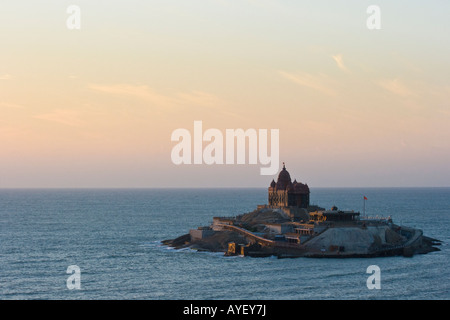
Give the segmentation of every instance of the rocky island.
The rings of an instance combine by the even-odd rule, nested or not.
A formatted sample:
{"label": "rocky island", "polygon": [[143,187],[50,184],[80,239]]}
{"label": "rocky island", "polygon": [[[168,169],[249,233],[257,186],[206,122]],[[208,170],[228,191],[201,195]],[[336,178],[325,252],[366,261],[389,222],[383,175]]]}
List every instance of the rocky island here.
{"label": "rocky island", "polygon": [[423,235],[422,230],[395,224],[391,218],[362,217],[359,212],[339,210],[336,206],[329,210],[309,204],[310,191],[308,185],[291,180],[290,176],[283,163],[283,168],[279,174],[277,181],[272,181],[268,190],[268,205],[258,205],[254,211],[233,217],[214,217],[212,225],[199,227],[175,239],[161,241],[164,244],[178,249],[187,247],[202,251],[223,252],[227,255],[240,255],[256,257],[275,256],[279,258],[310,257],[371,257],[401,255],[410,257],[414,255],[439,250],[436,246],[440,245],[440,241]]}

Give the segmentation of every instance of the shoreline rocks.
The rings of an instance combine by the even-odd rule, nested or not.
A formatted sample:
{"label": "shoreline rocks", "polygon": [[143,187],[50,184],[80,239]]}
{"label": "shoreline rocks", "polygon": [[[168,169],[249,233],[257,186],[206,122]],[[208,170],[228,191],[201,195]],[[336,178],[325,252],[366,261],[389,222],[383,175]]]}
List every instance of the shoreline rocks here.
{"label": "shoreline rocks", "polygon": [[[396,225],[391,222],[373,220],[369,221],[355,221],[340,223],[303,221],[299,222],[292,222],[281,210],[264,208],[259,208],[251,212],[231,218],[216,219],[211,227],[202,227],[173,239],[162,241],[162,244],[178,249],[189,247],[195,250],[215,252],[223,252],[228,255],[237,255],[241,254],[256,257],[261,257],[273,255],[282,258],[307,257],[325,257],[332,258],[392,256],[397,255],[410,257],[416,254],[423,254],[440,250],[436,247],[442,243],[438,240],[423,236],[422,231],[417,229]],[[311,236],[304,236],[298,235],[299,243],[291,243],[282,238],[293,234],[279,231],[290,227],[299,227],[292,230],[311,230]],[[233,252],[229,252],[229,244],[233,244]],[[235,251],[234,247],[239,247],[239,251]],[[233,226],[232,230],[225,226]]]}

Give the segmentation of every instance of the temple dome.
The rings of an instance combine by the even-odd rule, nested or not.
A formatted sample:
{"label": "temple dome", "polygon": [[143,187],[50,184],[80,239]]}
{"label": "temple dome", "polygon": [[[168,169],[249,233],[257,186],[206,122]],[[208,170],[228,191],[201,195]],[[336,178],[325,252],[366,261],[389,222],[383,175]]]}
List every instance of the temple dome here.
{"label": "temple dome", "polygon": [[277,183],[277,188],[280,187],[285,188],[289,185],[291,184],[291,178],[289,172],[287,171],[285,166],[283,162],[283,168],[280,172],[278,176]]}
{"label": "temple dome", "polygon": [[310,192],[308,185],[297,181],[298,180],[291,181],[291,177],[289,173],[286,169],[284,162],[283,163],[283,168],[279,173],[277,181],[272,180],[272,181],[268,190],[268,194],[269,206],[282,207],[293,207],[308,208],[309,204]]}

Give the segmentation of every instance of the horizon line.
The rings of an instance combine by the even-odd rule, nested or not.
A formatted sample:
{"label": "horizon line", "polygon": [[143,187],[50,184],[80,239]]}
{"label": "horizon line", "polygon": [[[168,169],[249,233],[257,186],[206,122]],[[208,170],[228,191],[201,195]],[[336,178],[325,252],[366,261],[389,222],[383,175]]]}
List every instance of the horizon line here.
{"label": "horizon line", "polygon": [[[249,186],[245,187],[233,186],[228,186],[210,187],[206,186],[204,187],[0,187],[0,190],[52,190],[59,189],[63,190],[86,189],[112,190],[137,189],[201,189],[265,189],[269,187],[263,187]],[[444,188],[450,188],[450,186],[338,186],[319,186],[317,187],[310,187],[310,189],[390,189],[410,189],[427,188],[431,189]]]}

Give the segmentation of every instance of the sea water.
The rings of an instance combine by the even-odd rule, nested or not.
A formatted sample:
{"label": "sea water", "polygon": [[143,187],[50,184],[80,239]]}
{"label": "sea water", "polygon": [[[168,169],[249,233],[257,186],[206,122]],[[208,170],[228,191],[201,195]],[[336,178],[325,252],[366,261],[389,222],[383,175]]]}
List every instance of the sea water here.
{"label": "sea water", "polygon": [[[213,216],[233,216],[255,210],[257,204],[267,204],[267,189],[255,189],[6,189],[0,190],[0,299],[230,299],[234,300],[255,299],[275,300],[310,299],[450,299],[450,248],[450,188],[365,188],[311,189],[311,203],[327,208],[336,205],[339,209],[360,211],[372,216],[391,216],[395,223],[422,229],[425,235],[444,241],[439,251],[410,258],[397,257],[331,259],[303,258],[290,259],[237,257],[226,257],[221,253],[198,252],[190,249],[175,250],[161,244],[162,240],[171,239],[186,233],[191,229],[211,224]],[[368,289],[367,279],[372,275],[366,271],[371,264],[380,267],[380,289]],[[67,273],[68,266],[78,265],[80,289],[69,290],[67,283],[71,273]],[[368,199],[364,205],[364,195]]]}

